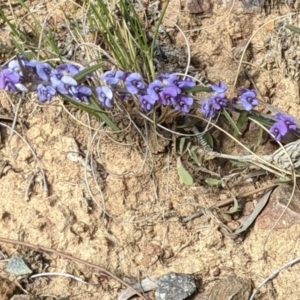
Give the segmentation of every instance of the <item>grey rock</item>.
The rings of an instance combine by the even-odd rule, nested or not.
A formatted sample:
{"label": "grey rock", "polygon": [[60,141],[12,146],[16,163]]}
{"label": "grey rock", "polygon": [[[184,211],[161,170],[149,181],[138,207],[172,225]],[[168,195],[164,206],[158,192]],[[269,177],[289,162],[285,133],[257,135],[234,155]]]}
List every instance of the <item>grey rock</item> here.
{"label": "grey rock", "polygon": [[179,274],[172,272],[164,275],[160,277],[157,283],[157,289],[155,294],[156,300],[182,300],[193,294],[197,288],[195,280],[193,276],[189,274]]}
{"label": "grey rock", "polygon": [[15,256],[14,256],[10,258],[6,266],[6,269],[8,272],[18,276],[27,275],[27,274],[31,274],[32,272],[25,263],[22,258]]}

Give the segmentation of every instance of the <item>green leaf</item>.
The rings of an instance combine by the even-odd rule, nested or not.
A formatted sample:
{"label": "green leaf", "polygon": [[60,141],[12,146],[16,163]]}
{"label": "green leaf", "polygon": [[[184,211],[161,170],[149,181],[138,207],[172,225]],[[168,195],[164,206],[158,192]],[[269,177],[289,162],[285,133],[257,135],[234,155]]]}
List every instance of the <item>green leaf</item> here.
{"label": "green leaf", "polygon": [[181,162],[181,160],[179,156],[177,159],[177,169],[180,179],[181,182],[187,185],[192,185],[193,183],[193,179],[192,177],[186,170],[183,166]]}
{"label": "green leaf", "polygon": [[214,141],[212,135],[207,131],[203,134],[203,138],[206,143],[213,149],[214,147]]}
{"label": "green leaf", "polygon": [[291,183],[292,181],[292,179],[290,178],[284,177],[280,177],[276,179],[275,179],[273,183],[276,184],[281,185],[279,184],[284,184]]}
{"label": "green leaf", "polygon": [[239,204],[236,198],[234,196],[233,201],[234,205],[232,206],[230,210],[226,211],[224,211],[224,213],[229,214],[234,214],[238,212],[239,210]]}
{"label": "green leaf", "polygon": [[197,165],[200,166],[200,163],[196,154],[194,150],[192,150],[188,149],[188,150],[190,156]]}
{"label": "green leaf", "polygon": [[106,112],[100,109],[99,108],[96,102],[93,97],[92,95],[90,98],[90,103],[88,104],[81,103],[77,101],[66,95],[61,95],[63,98],[75,106],[88,113],[95,116],[99,119],[102,120],[115,131],[120,131],[120,129],[111,121]]}
{"label": "green leaf", "polygon": [[296,26],[291,25],[287,24],[289,25],[284,26],[289,29],[295,33],[300,34],[300,28]]}
{"label": "green leaf", "polygon": [[209,186],[220,186],[222,183],[222,181],[218,179],[210,178],[206,178],[205,181]]}
{"label": "green leaf", "polygon": [[238,129],[239,130],[234,130],[233,135],[235,137],[237,137],[239,134],[241,129],[245,122],[247,122],[248,116],[248,112],[246,111],[242,111],[239,115],[239,117],[237,121],[236,126]]}
{"label": "green leaf", "polygon": [[222,108],[222,112],[228,122],[231,126],[233,129],[235,133],[236,131],[239,135],[241,134],[239,129],[234,121],[229,114],[225,108]]}
{"label": "green leaf", "polygon": [[192,92],[190,93],[197,92],[212,92],[212,91],[209,87],[201,86],[196,86],[192,88],[186,88],[182,89],[182,91],[187,92]]}
{"label": "green leaf", "polygon": [[102,112],[104,113],[106,111],[101,110],[93,105],[93,103],[82,103],[75,100],[74,99],[67,95],[62,95],[63,98],[74,105],[75,106],[87,112],[96,115],[94,114],[98,112]]}
{"label": "green leaf", "polygon": [[167,1],[164,5],[161,11],[160,16],[156,25],[152,40],[152,42],[150,48],[150,58],[153,59],[154,55],[154,50],[157,43],[157,36],[159,32],[160,26],[161,24],[166,11],[169,4],[169,1]]}
{"label": "green leaf", "polygon": [[252,119],[258,122],[264,126],[269,127],[273,125],[271,124],[275,123],[268,120],[267,119],[260,116],[254,115],[250,115],[252,116],[248,116],[249,120],[253,120]]}
{"label": "green leaf", "polygon": [[100,109],[93,95],[91,98],[90,96],[90,102],[92,106],[93,111],[94,110],[97,117],[102,120],[115,131],[120,131],[120,129],[113,123],[109,117],[108,117],[106,112]]}
{"label": "green leaf", "polygon": [[180,138],[179,145],[179,154],[182,155],[183,155],[183,149],[185,141],[185,138]]}
{"label": "green leaf", "polygon": [[92,73],[97,70],[103,66],[103,63],[98,63],[98,64],[90,66],[85,68],[74,76],[73,78],[77,81],[79,82],[84,79],[86,78],[86,76]]}

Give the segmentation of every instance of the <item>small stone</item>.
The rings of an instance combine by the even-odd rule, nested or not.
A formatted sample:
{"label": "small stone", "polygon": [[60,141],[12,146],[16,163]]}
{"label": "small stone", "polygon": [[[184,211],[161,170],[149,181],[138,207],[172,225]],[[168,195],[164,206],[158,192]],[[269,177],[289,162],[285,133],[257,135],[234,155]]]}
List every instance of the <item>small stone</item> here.
{"label": "small stone", "polygon": [[252,283],[250,279],[244,279],[239,277],[233,276],[229,276],[228,278],[224,278],[216,282],[209,293],[208,292],[207,298],[203,299],[216,300],[248,300],[251,294],[252,288]]}
{"label": "small stone", "polygon": [[195,14],[202,13],[208,11],[212,9],[212,4],[210,0],[186,0],[186,6],[185,4],[186,10],[190,13]]}
{"label": "small stone", "polygon": [[256,7],[260,7],[261,9],[263,8],[265,4],[265,0],[242,0],[241,2],[243,3],[246,8]]}
{"label": "small stone", "polygon": [[212,275],[215,277],[219,276],[221,272],[220,268],[218,267],[217,267],[212,271]]}
{"label": "small stone", "polygon": [[157,289],[155,295],[156,300],[182,300],[188,297],[194,293],[197,287],[195,280],[193,276],[189,274],[179,274],[172,272],[164,275],[160,277],[157,283]]}
{"label": "small stone", "polygon": [[20,276],[25,275],[33,273],[32,272],[25,263],[22,258],[16,257],[18,256],[14,256],[10,258],[7,264],[6,269],[9,272],[15,275]]}
{"label": "small stone", "polygon": [[237,0],[232,10],[233,11],[238,14],[252,14],[261,12],[266,6],[266,0],[239,0],[238,2]]}
{"label": "small stone", "polygon": [[287,208],[285,208],[293,191],[291,186],[280,186],[275,189],[270,198],[268,203],[261,214],[260,214],[256,220],[255,227],[262,229],[267,229],[272,228],[279,217],[284,210],[286,210],[284,214],[276,225],[274,229],[279,229],[288,228],[294,224],[300,222],[300,191],[295,191],[292,199]]}

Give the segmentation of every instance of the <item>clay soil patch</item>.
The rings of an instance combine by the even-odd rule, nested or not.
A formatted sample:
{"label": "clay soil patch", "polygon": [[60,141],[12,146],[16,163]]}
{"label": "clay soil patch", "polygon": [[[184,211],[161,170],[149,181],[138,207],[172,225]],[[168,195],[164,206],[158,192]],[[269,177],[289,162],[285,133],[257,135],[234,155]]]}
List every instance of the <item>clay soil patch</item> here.
{"label": "clay soil patch", "polygon": [[[182,184],[178,176],[172,142],[152,135],[151,125],[138,121],[138,128],[133,127],[124,116],[116,116],[114,122],[125,131],[121,134],[114,134],[106,125],[95,131],[90,128],[99,128],[99,121],[68,106],[69,114],[63,109],[59,98],[49,105],[38,105],[35,97],[28,97],[21,102],[18,112],[18,122],[15,128],[28,143],[0,124],[0,236],[62,251],[109,270],[117,276],[135,282],[144,277],[158,276],[171,272],[194,274],[199,283],[199,288],[193,299],[202,299],[217,280],[237,276],[252,281],[253,286],[257,286],[277,268],[300,255],[299,235],[300,225],[296,223],[272,232],[265,243],[270,230],[256,225],[242,238],[234,240],[221,234],[218,218],[212,212],[186,223],[181,219],[201,209],[230,198],[231,194],[226,189],[212,188],[204,183],[205,175],[199,175],[191,187]],[[249,1],[238,1],[231,7],[231,1],[215,1],[212,10],[199,15],[182,10],[182,4],[174,0],[167,10],[167,17],[172,18],[185,31],[199,27],[198,31],[186,33],[191,47],[193,72],[205,77],[210,82],[224,81],[229,87],[229,94],[234,95],[233,83],[238,70],[238,60],[247,40],[261,25],[290,12],[284,4],[275,4],[266,12],[264,8]],[[69,278],[58,276],[19,279],[6,271],[5,262],[1,262],[0,275],[0,299],[11,299],[15,295],[27,295],[25,299],[116,299],[122,287],[120,283],[94,269],[64,258],[36,249],[1,243],[0,248],[4,258],[16,255],[23,258],[34,273],[51,272],[67,273],[79,277],[90,285]],[[254,81],[262,99],[300,119],[298,78],[288,65],[283,68],[281,62],[287,61],[287,57],[278,57],[278,21],[273,21],[261,29],[253,39],[238,79],[238,86],[248,86]],[[299,278],[300,264],[295,264],[263,287],[256,299],[298,299],[300,292]],[[0,114],[13,118],[19,99],[2,92],[0,100]],[[172,24],[166,21],[165,25],[172,37],[173,43],[180,47],[185,45],[181,34],[176,31]],[[254,190],[268,183],[264,179],[239,187],[245,191]],[[233,227],[237,227],[245,212],[225,221]],[[249,212],[256,206],[257,197],[246,203],[245,211]],[[229,143],[225,146],[229,152],[239,154],[241,150]],[[45,172],[48,189],[46,194],[41,169]],[[257,133],[250,130],[247,140],[252,141]],[[273,44],[267,44],[267,36],[275,40]],[[9,38],[3,29],[2,42]],[[2,123],[11,126],[11,121],[1,119]],[[154,300],[154,292],[150,292],[147,296]],[[269,59],[271,49],[275,60]],[[39,164],[32,153],[36,154]]]}

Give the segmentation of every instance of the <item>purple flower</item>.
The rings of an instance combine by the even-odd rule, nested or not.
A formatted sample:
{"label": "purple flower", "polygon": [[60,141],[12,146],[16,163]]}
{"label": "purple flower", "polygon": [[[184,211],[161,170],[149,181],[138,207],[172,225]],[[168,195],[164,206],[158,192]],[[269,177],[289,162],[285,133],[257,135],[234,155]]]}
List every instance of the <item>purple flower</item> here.
{"label": "purple flower", "polygon": [[125,85],[127,89],[127,91],[131,94],[137,94],[137,93],[145,88],[145,85],[142,80],[142,76],[139,73],[135,72],[133,73],[130,74],[130,75],[126,77],[125,81]]}
{"label": "purple flower", "polygon": [[169,86],[171,87],[166,87],[159,93],[160,99],[159,99],[162,104],[165,105],[169,105],[176,102],[176,100],[175,99],[178,94],[178,88],[175,86]]}
{"label": "purple flower", "polygon": [[150,83],[147,89],[147,93],[155,100],[159,100],[159,93],[163,90],[164,86],[162,82],[161,81],[157,79]]}
{"label": "purple flower", "polygon": [[294,118],[292,116],[283,114],[281,113],[277,113],[275,116],[275,118],[284,122],[288,129],[289,130],[296,130],[297,126],[296,126]]}
{"label": "purple flower", "polygon": [[170,86],[174,85],[178,86],[179,79],[177,75],[171,74],[169,76],[169,73],[166,79],[165,77],[165,84],[166,86]]}
{"label": "purple flower", "polygon": [[50,75],[52,71],[52,67],[47,63],[37,63],[36,66],[36,73],[40,79],[46,82],[49,82],[50,78]]}
{"label": "purple flower", "polygon": [[65,75],[64,75],[60,72],[56,70],[53,70],[50,75],[50,80],[53,87],[61,94],[65,94],[65,95],[69,93],[69,87],[72,86],[77,86],[77,84],[76,80],[69,76]]}
{"label": "purple flower", "polygon": [[107,84],[114,85],[118,83],[119,81],[124,79],[123,77],[125,73],[122,71],[118,70],[114,70],[112,71],[108,71],[104,73],[101,77],[101,79],[106,81]]}
{"label": "purple flower", "polygon": [[164,80],[166,84],[166,80],[172,75],[168,73],[165,73],[160,75],[156,78],[159,80],[163,82],[164,84]]}
{"label": "purple flower", "polygon": [[186,78],[178,81],[177,85],[180,89],[185,88],[191,88],[195,86],[196,85],[194,81],[190,78],[188,77]]}
{"label": "purple flower", "polygon": [[[18,60],[16,59],[12,60],[8,63],[8,68],[18,73],[21,72],[21,68]],[[20,58],[20,59],[23,64],[24,66],[25,64],[25,62],[23,58]],[[22,75],[21,73],[20,75]]]}
{"label": "purple flower", "polygon": [[297,126],[296,125],[293,117],[289,115],[286,115],[281,113],[277,113],[275,116],[275,118],[279,120],[271,126],[269,130],[271,134],[273,134],[276,140],[279,141],[280,141],[283,136],[290,130],[296,130]]}
{"label": "purple flower", "polygon": [[178,95],[181,91],[181,89],[177,86],[179,81],[179,79],[177,75],[166,73],[163,74],[157,77],[157,80],[161,81],[164,87],[176,87],[177,91],[177,93]]}
{"label": "purple flower", "polygon": [[20,75],[12,70],[10,69],[3,69],[0,73],[0,89],[3,89],[10,92],[13,91],[15,91],[17,87],[15,86],[19,83],[20,77]]}
{"label": "purple flower", "polygon": [[55,68],[57,71],[63,75],[73,76],[80,72],[80,71],[84,69],[85,68],[79,67],[77,66],[69,63],[65,63],[60,65]]}
{"label": "purple flower", "polygon": [[213,118],[215,117],[217,113],[213,105],[211,98],[207,98],[207,100],[206,98],[202,104],[201,109],[201,110],[203,114],[204,114],[206,118]]}
{"label": "purple flower", "polygon": [[274,135],[275,139],[278,141],[280,141],[283,136],[288,132],[288,128],[285,123],[285,122],[281,120],[277,122],[272,126],[270,127],[269,132]]}
{"label": "purple flower", "polygon": [[36,65],[38,64],[38,61],[34,59],[32,59],[29,61],[25,59],[24,60],[20,60],[24,62],[25,67],[29,67],[33,68],[37,66]]}
{"label": "purple flower", "polygon": [[28,61],[28,60],[21,56],[20,55],[18,60],[16,59],[9,62],[8,67],[10,69],[17,73],[21,76],[23,76],[22,70],[20,64],[19,65],[19,60],[20,60],[21,63],[23,67],[29,71],[29,70],[32,71],[35,66],[36,66],[37,62],[36,60],[32,60]]}
{"label": "purple flower", "polygon": [[217,94],[213,95],[210,99],[211,99],[212,105],[215,110],[220,110],[222,107],[227,106],[228,102],[226,98],[225,99],[225,94],[221,93],[222,94]]}
{"label": "purple flower", "polygon": [[219,85],[209,85],[210,89],[215,92],[218,93],[224,93],[227,89],[227,87],[224,83],[220,81],[218,84]]}
{"label": "purple flower", "polygon": [[91,89],[89,87],[82,85],[78,86],[71,86],[69,90],[70,95],[76,100],[80,102],[89,102],[89,97],[92,93]]}
{"label": "purple flower", "polygon": [[102,87],[98,87],[96,88],[96,92],[97,98],[104,108],[108,108],[112,107],[112,101],[113,95],[112,91],[109,87],[103,86]]}
{"label": "purple flower", "polygon": [[42,84],[39,84],[37,87],[37,94],[38,98],[41,102],[50,101],[55,94],[56,94],[56,90],[51,86],[46,86]]}
{"label": "purple flower", "polygon": [[139,98],[141,105],[142,108],[147,111],[151,110],[156,101],[152,96],[148,95],[143,95],[139,96]]}
{"label": "purple flower", "polygon": [[185,96],[187,95],[181,95],[181,94],[176,97],[174,102],[172,103],[175,109],[176,110],[180,110],[184,113],[188,113],[190,109],[190,107],[193,103],[193,98],[191,97]]}
{"label": "purple flower", "polygon": [[258,105],[258,99],[256,99],[256,93],[254,90],[246,89],[241,89],[240,94],[240,100],[245,110],[248,111],[252,110],[254,107]]}

